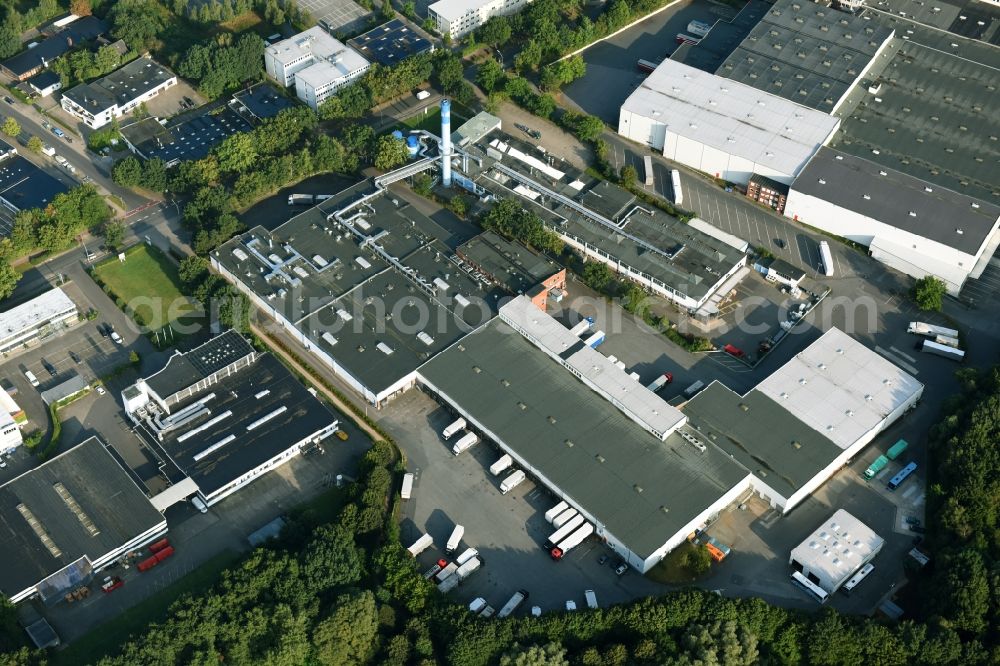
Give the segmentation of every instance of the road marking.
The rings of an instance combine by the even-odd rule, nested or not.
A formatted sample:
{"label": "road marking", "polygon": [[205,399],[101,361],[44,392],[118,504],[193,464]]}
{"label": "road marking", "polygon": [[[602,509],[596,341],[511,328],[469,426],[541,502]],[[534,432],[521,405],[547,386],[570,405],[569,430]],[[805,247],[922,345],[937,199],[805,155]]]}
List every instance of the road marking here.
{"label": "road marking", "polygon": [[875,351],[880,354],[891,360],[908,372],[913,375],[919,374],[919,371],[913,366],[907,363],[889,350],[876,346]]}
{"label": "road marking", "polygon": [[912,363],[916,363],[916,358],[913,357],[903,352],[894,346],[889,348],[892,351],[903,358],[904,358]]}
{"label": "road marking", "polygon": [[905,499],[910,497],[909,496],[913,494],[917,489],[917,486],[911,485],[900,495]]}

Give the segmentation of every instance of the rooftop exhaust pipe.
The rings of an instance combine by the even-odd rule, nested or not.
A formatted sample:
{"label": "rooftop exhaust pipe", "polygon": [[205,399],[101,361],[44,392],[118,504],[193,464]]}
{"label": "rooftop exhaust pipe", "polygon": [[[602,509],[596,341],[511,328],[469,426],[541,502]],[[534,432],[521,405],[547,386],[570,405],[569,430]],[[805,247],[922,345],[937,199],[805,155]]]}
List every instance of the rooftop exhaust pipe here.
{"label": "rooftop exhaust pipe", "polygon": [[451,138],[450,100],[444,99],[440,103],[441,121],[441,142],[442,164],[442,185],[447,188],[451,187],[451,155],[452,151]]}

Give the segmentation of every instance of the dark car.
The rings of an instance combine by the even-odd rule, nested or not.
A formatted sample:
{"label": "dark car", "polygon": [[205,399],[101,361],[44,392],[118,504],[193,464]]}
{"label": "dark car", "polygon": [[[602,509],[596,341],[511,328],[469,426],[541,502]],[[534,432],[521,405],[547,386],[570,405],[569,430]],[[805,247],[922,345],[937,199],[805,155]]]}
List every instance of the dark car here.
{"label": "dark car", "polygon": [[14,99],[9,96],[5,96],[4,99],[5,102],[10,105],[14,105],[15,103]]}
{"label": "dark car", "polygon": [[110,336],[110,332],[111,328],[110,325],[100,324],[96,327],[101,335],[106,338]]}
{"label": "dark car", "polygon": [[537,140],[541,138],[542,134],[539,131],[535,130],[528,130],[528,133],[532,138]]}
{"label": "dark car", "polygon": [[915,533],[920,534],[925,534],[926,530],[923,526],[914,524],[909,525],[909,530]]}
{"label": "dark car", "polygon": [[775,245],[780,248],[783,249],[786,247],[786,243],[783,239],[779,238],[775,238],[774,241]]}
{"label": "dark car", "polygon": [[598,564],[603,566],[607,561],[609,556],[605,555],[601,555],[598,560]]}
{"label": "dark car", "polygon": [[74,352],[73,351],[69,351],[69,355],[72,360],[76,363],[80,363],[81,362],[81,358]]}

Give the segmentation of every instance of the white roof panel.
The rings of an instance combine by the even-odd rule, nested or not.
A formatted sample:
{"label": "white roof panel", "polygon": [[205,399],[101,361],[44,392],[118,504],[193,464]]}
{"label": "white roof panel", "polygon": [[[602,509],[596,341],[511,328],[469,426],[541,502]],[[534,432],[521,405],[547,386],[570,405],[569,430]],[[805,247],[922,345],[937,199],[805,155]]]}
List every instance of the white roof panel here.
{"label": "white roof panel", "polygon": [[839,119],[732,80],[714,75],[673,60],[666,60],[632,93],[622,106],[622,110],[648,118],[665,126],[669,132],[691,139],[729,154],[747,159],[785,174],[796,175],[809,159],[839,126]]}
{"label": "white roof panel", "polygon": [[884,543],[884,539],[851,514],[840,508],[798,546],[791,551],[791,557],[813,573],[820,579],[820,586],[829,592],[833,591],[851,576],[874,553],[879,551]]}
{"label": "white roof panel", "polygon": [[75,310],[76,306],[68,296],[59,288],[55,288],[29,301],[0,314],[0,339],[5,339],[17,336],[24,330],[35,327],[42,323]]}

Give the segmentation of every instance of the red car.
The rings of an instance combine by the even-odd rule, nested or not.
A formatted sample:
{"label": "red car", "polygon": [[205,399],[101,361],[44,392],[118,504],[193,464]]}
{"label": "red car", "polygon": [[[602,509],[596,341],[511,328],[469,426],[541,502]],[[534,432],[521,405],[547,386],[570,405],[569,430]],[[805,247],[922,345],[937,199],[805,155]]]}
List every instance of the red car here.
{"label": "red car", "polygon": [[745,356],[745,352],[736,347],[731,344],[726,344],[724,347],[724,351],[736,357],[741,357]]}
{"label": "red car", "polygon": [[116,576],[112,577],[110,576],[105,578],[101,586],[101,588],[104,593],[109,594],[124,585],[124,581],[120,577]]}
{"label": "red car", "polygon": [[443,570],[446,566],[447,568],[448,563],[447,559],[442,558],[437,561],[437,563]]}

